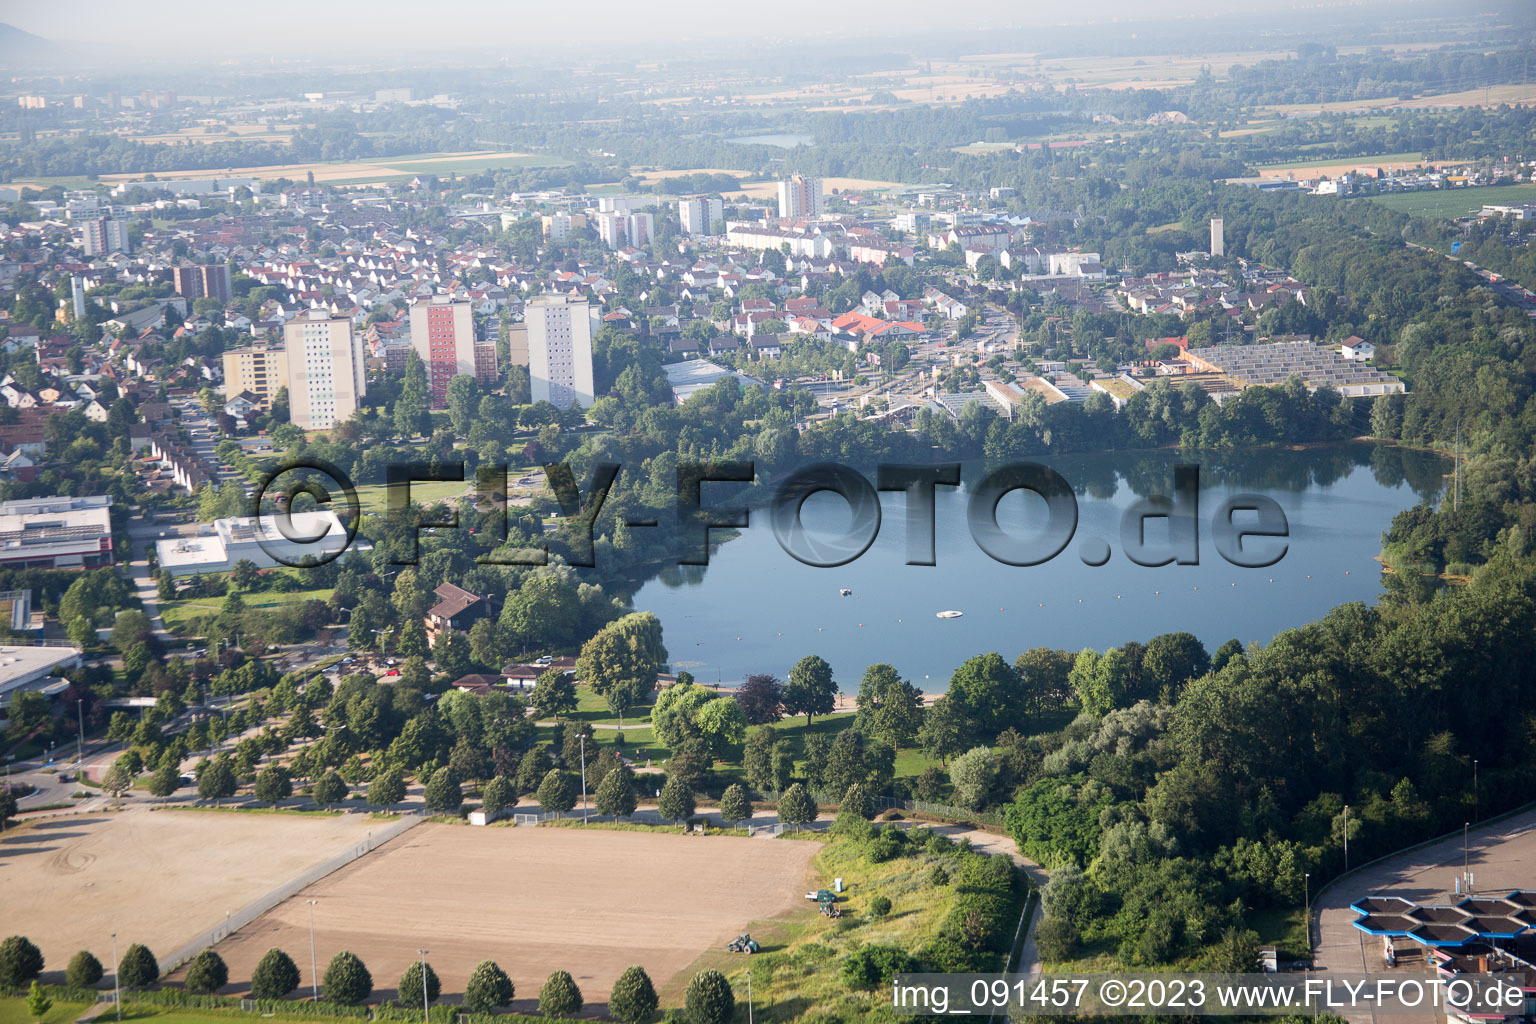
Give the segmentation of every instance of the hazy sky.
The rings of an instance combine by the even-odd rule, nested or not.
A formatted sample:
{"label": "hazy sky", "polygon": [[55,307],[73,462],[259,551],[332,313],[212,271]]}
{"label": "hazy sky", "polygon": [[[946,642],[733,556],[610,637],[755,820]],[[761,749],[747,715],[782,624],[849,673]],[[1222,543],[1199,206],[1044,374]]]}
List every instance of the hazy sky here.
{"label": "hazy sky", "polygon": [[[371,0],[365,3],[330,0],[268,0],[250,5],[192,0],[157,0],[149,5],[106,0],[7,0],[0,4],[0,20],[46,38],[122,49],[146,48],[144,55],[168,56],[189,43],[205,60],[223,53],[310,53],[327,49],[361,56],[410,44],[441,51],[505,48],[510,53],[530,44],[530,36],[562,41],[567,49],[682,40],[744,42],[757,38],[787,39],[856,36],[877,47],[883,38],[942,31],[1195,15],[1247,9],[1228,0],[1097,0],[1079,5],[1052,0],[969,0],[951,5],[925,0],[770,0],[764,3],[699,4],[696,0],[500,0],[457,0],[440,6],[413,0]],[[1269,9],[1326,6],[1339,0],[1281,0]]]}

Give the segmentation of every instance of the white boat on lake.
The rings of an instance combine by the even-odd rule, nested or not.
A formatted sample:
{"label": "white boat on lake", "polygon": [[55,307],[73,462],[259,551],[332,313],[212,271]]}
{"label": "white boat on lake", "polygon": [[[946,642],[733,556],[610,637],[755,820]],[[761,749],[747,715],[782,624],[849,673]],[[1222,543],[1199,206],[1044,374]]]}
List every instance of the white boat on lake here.
{"label": "white boat on lake", "polygon": [[957,610],[945,610],[936,613],[936,617],[943,619],[951,619],[961,617],[963,613]]}

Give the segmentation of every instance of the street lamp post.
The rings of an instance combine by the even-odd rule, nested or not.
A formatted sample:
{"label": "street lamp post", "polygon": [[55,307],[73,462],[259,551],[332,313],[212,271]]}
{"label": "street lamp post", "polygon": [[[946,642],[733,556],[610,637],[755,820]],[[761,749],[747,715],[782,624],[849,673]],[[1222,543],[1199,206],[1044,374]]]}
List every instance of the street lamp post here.
{"label": "street lamp post", "polygon": [[318,1002],[318,980],[314,925],[314,907],[318,901],[311,899],[306,901],[309,908],[311,959],[312,993],[313,1001]]}
{"label": "street lamp post", "polygon": [[583,823],[588,824],[586,790],[586,782],[584,744],[585,737],[583,732],[579,736],[581,768]]}
{"label": "street lamp post", "polygon": [[421,968],[424,1020],[425,1024],[430,1024],[427,978],[427,966],[425,961],[425,957],[430,950],[420,949],[418,951],[420,957]]}
{"label": "street lamp post", "polygon": [[749,1017],[748,1024],[752,1024],[753,1010],[752,1002],[751,979],[751,971],[747,968],[746,975],[748,994],[748,1005]]}
{"label": "street lamp post", "polygon": [[77,769],[83,770],[83,701],[77,699],[77,717],[79,726],[77,750]]}
{"label": "street lamp post", "polygon": [[1469,876],[1469,854],[1468,835],[1469,823],[1464,822],[1464,857],[1463,886],[1466,891],[1466,895],[1471,896],[1471,886]]}
{"label": "street lamp post", "polygon": [[1478,759],[1473,759],[1474,777],[1474,817],[1480,817],[1480,792],[1478,784]]}
{"label": "street lamp post", "polygon": [[1344,872],[1348,872],[1349,856],[1349,834],[1348,805],[1344,805],[1343,810],[1343,821],[1344,825],[1343,834]]}
{"label": "street lamp post", "polygon": [[1306,932],[1306,938],[1309,959],[1312,951],[1310,915],[1310,873],[1304,873],[1304,924]]}
{"label": "street lamp post", "polygon": [[115,931],[111,933],[113,949],[114,1002],[116,1009],[117,1019],[121,1022],[121,1010],[119,980],[120,972],[120,963],[117,952],[116,935]]}

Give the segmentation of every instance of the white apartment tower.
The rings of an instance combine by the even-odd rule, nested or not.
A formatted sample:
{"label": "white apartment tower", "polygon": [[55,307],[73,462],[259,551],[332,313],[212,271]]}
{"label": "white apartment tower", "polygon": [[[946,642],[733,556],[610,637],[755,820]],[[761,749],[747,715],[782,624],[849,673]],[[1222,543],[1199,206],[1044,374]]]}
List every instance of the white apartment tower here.
{"label": "white apartment tower", "polygon": [[823,213],[824,205],[822,191],[823,184],[821,179],[795,175],[778,183],[778,214],[781,219],[816,218]]}
{"label": "white apartment tower", "polygon": [[1215,257],[1220,257],[1224,255],[1224,223],[1222,218],[1213,218],[1210,222],[1210,256]]}
{"label": "white apartment tower", "polygon": [[547,401],[561,409],[590,407],[594,400],[592,357],[592,309],[585,300],[563,295],[545,295],[532,300],[525,309],[532,402]]}
{"label": "white apartment tower", "polygon": [[708,235],[713,233],[714,226],[723,222],[723,203],[721,199],[703,198],[682,199],[679,203],[679,215],[683,231],[690,236]]}
{"label": "white apartment tower", "polygon": [[291,422],[307,430],[328,429],[352,417],[366,391],[365,369],[362,339],[354,330],[349,317],[331,315],[324,309],[312,309],[300,314],[284,325],[286,357],[286,376]]}
{"label": "white apartment tower", "polygon": [[84,221],[82,228],[82,251],[85,256],[102,256],[116,251],[127,255],[130,251],[127,222],[107,217],[101,217]]}

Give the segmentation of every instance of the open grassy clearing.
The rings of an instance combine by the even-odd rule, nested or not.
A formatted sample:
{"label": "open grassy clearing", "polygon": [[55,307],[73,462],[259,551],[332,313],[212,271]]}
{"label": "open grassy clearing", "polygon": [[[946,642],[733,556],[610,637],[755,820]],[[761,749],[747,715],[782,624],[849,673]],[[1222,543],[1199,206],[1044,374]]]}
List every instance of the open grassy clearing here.
{"label": "open grassy clearing", "polygon": [[[161,617],[170,631],[176,632],[189,627],[193,620],[220,614],[224,598],[207,597],[203,598],[188,598],[162,603],[160,607]],[[271,610],[285,605],[298,604],[311,600],[328,601],[333,592],[333,588],[317,588],[287,592],[257,592],[248,594],[242,593],[242,599],[248,609],[258,609]]]}
{"label": "open grassy clearing", "polygon": [[1527,184],[1451,189],[1381,195],[1370,197],[1370,201],[1413,216],[1455,218],[1478,212],[1483,204],[1504,204],[1536,202],[1536,184]]}

